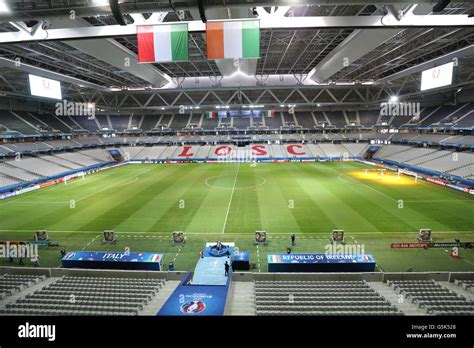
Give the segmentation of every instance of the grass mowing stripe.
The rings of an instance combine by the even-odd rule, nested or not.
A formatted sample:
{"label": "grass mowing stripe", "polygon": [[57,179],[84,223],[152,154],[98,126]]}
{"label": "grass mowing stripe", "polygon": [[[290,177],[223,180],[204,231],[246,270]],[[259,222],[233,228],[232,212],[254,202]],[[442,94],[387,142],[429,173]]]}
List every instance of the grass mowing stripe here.
{"label": "grass mowing stripe", "polygon": [[[202,220],[201,209],[203,209],[205,204],[203,201],[210,191],[203,183],[208,175],[210,168],[197,165],[192,165],[189,170],[174,176],[173,181],[164,190],[160,191],[148,205],[142,208],[140,212],[146,217],[151,210],[155,212],[154,216],[155,220],[153,224],[146,229],[152,230],[168,230],[166,229],[189,231],[197,213],[199,220]],[[220,222],[219,227],[215,229],[220,230]]]}

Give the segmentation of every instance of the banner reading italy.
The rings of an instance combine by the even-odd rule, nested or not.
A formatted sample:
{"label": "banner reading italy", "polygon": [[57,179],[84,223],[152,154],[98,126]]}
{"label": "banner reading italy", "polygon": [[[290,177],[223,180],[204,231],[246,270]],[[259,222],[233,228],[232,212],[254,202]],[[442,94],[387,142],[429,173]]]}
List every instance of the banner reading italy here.
{"label": "banner reading italy", "polygon": [[188,26],[185,22],[184,24],[159,25],[151,26],[137,26],[137,34],[138,56],[139,63],[162,62],[168,62],[185,61],[189,59],[188,54]]}
{"label": "banner reading italy", "polygon": [[245,21],[211,21],[206,23],[206,33],[207,55],[207,59],[222,59],[245,58],[249,59],[256,58],[260,58],[260,24],[258,20],[247,20]]}

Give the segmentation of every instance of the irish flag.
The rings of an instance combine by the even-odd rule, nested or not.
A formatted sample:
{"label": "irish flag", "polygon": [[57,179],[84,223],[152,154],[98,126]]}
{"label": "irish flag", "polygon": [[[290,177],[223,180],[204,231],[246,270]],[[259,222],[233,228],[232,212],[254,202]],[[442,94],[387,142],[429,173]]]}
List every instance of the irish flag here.
{"label": "irish flag", "polygon": [[184,61],[188,60],[188,27],[187,23],[182,24],[178,23],[179,24],[147,26],[137,26],[138,59],[139,63],[162,62],[167,62]]}
{"label": "irish flag", "polygon": [[208,111],[206,112],[205,113],[205,117],[208,118],[217,118],[217,112],[212,111]]}
{"label": "irish flag", "polygon": [[218,59],[249,58],[260,58],[260,24],[258,20],[249,20],[247,21],[212,21],[206,23],[206,32],[207,58],[216,60]]}

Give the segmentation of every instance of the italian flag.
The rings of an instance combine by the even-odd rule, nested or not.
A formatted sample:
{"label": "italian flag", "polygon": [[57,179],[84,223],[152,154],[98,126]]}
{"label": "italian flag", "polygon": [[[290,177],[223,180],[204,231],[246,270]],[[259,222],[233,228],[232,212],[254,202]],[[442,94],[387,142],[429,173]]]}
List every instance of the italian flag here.
{"label": "italian flag", "polygon": [[184,61],[188,60],[188,27],[187,23],[182,24],[178,24],[147,26],[137,26],[138,59],[139,63],[162,62],[169,62]]}
{"label": "italian flag", "polygon": [[213,111],[207,111],[209,112],[205,112],[205,117],[208,118],[217,118],[217,112]]}
{"label": "italian flag", "polygon": [[267,111],[263,111],[263,116],[265,117],[269,117],[271,118],[275,117],[275,110],[265,110]]}
{"label": "italian flag", "polygon": [[216,60],[218,59],[249,58],[260,58],[260,22],[257,20],[250,20],[246,21],[212,21],[206,23],[207,58]]}

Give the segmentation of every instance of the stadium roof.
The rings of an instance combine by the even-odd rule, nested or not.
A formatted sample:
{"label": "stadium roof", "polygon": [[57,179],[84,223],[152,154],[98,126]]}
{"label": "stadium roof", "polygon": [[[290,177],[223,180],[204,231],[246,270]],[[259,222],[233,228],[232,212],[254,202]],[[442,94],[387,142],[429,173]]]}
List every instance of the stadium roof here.
{"label": "stadium roof", "polygon": [[[261,59],[239,61],[238,67],[232,60],[215,61],[206,59],[206,42],[197,1],[178,1],[122,0],[118,2],[122,17],[113,14],[108,0],[31,1],[25,0],[3,1],[5,8],[0,7],[0,93],[13,99],[24,98],[30,100],[27,73],[34,73],[60,80],[65,84],[64,97],[74,100],[93,102],[105,108],[173,110],[180,105],[205,108],[217,105],[248,104],[323,106],[351,106],[374,105],[394,95],[422,99],[426,103],[442,102],[435,91],[430,95],[419,91],[420,71],[457,58],[457,80],[442,95],[461,96],[472,94],[474,75],[474,18],[467,18],[474,10],[473,1],[453,2],[440,12],[432,13],[436,1],[421,0],[409,1],[364,0],[306,1],[255,1],[249,0],[205,1],[205,20],[222,19],[260,18],[262,24],[260,48]],[[189,61],[158,64],[137,64],[136,26],[152,15],[148,23],[186,21],[193,25],[189,34]],[[127,25],[118,25],[121,17]]]}

